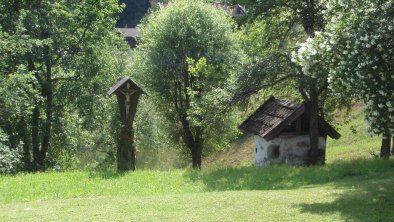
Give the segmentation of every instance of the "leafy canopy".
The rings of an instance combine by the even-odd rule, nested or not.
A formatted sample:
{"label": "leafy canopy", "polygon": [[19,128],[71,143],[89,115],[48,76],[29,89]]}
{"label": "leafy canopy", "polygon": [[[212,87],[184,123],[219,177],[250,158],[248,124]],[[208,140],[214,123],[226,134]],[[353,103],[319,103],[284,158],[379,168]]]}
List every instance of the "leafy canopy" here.
{"label": "leafy canopy", "polygon": [[[236,25],[225,12],[203,1],[193,0],[177,0],[169,3],[165,9],[154,12],[147,18],[147,22],[142,25],[142,31],[141,43],[139,47],[139,59],[136,63],[141,74],[141,80],[146,84],[167,118],[173,122],[175,131],[185,140],[186,134],[190,133],[194,140],[202,140],[206,146],[223,125],[228,124],[226,115],[219,112],[222,105],[220,101],[227,96],[224,88],[232,83],[232,74],[237,65],[238,49],[237,40],[233,34]],[[213,144],[220,144],[220,140]]]}
{"label": "leafy canopy", "polygon": [[394,46],[394,1],[367,0],[359,1],[344,1],[332,0],[327,5],[325,16],[327,23],[326,29],[322,32],[318,32],[314,38],[309,38],[303,43],[298,51],[293,54],[293,59],[300,65],[305,73],[312,76],[319,75],[326,75],[334,92],[347,95],[355,96],[367,103],[366,117],[370,124],[370,131],[377,134],[386,132],[393,135],[394,129],[394,96],[393,92],[394,86],[394,55],[392,50]]}

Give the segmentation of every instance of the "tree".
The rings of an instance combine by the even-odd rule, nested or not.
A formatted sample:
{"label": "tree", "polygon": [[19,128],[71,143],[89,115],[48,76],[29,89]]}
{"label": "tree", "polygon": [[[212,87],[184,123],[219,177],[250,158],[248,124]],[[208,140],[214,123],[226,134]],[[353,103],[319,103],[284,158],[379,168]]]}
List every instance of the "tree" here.
{"label": "tree", "polygon": [[[246,28],[250,25],[255,26],[260,23],[262,31],[260,35],[256,35],[254,41],[259,43],[262,47],[259,53],[255,53],[256,49],[252,50],[253,58],[249,65],[248,72],[244,72],[239,79],[247,79],[246,83],[253,86],[252,88],[244,87],[239,90],[235,96],[237,99],[246,97],[270,86],[281,84],[288,80],[295,82],[294,86],[299,92],[301,96],[307,105],[310,123],[310,155],[309,160],[310,164],[324,163],[324,156],[318,156],[318,138],[319,134],[318,125],[318,119],[319,113],[324,119],[327,106],[327,102],[336,102],[329,98],[332,94],[329,89],[328,74],[327,70],[321,70],[317,73],[307,73],[296,61],[292,60],[291,53],[299,47],[298,42],[315,36],[317,32],[324,30],[325,24],[322,12],[325,8],[326,1],[314,0],[297,0],[293,1],[271,0],[262,1],[248,0],[244,0],[239,4],[244,4],[248,10],[246,17],[239,22],[246,22]],[[346,99],[339,102],[346,103]]]}
{"label": "tree", "polygon": [[319,33],[313,38],[308,39],[298,51],[298,60],[303,69],[325,69],[325,73],[329,72],[332,88],[336,91],[355,96],[364,101],[367,106],[365,113],[370,126],[370,131],[375,134],[382,134],[381,157],[386,158],[390,156],[390,146],[391,138],[394,132],[394,96],[393,92],[394,86],[394,55],[392,50],[394,46],[394,1],[367,0],[359,1],[345,1],[331,0],[328,5],[325,14],[328,22],[324,32]]}
{"label": "tree", "polygon": [[[213,136],[228,128],[222,127],[230,122],[226,115],[219,113],[220,99],[227,95],[223,89],[226,85],[231,83],[231,71],[236,66],[237,50],[237,42],[232,33],[235,28],[234,24],[226,13],[202,1],[194,0],[179,0],[170,3],[166,8],[153,13],[147,18],[147,23],[143,24],[141,42],[139,46],[140,60],[136,61],[144,81],[150,92],[156,96],[159,106],[168,119],[173,122],[173,126],[183,140],[191,155],[193,168],[200,168],[203,151],[203,147],[207,148],[207,144],[212,144]],[[224,132],[215,144],[225,139],[228,132]]]}
{"label": "tree", "polygon": [[[93,99],[97,85],[97,80],[107,78],[96,76],[106,69],[107,63],[100,59],[108,54],[108,45],[116,45],[120,40],[113,28],[115,21],[115,14],[119,12],[120,8],[116,1],[96,1],[88,0],[79,2],[69,1],[16,1],[2,0],[0,10],[3,16],[0,20],[1,31],[0,39],[1,63],[0,72],[2,80],[18,75],[27,76],[25,83],[30,86],[20,90],[26,93],[25,97],[34,99],[29,101],[31,105],[31,113],[26,112],[16,118],[17,122],[11,122],[1,117],[2,128],[7,128],[9,135],[17,134],[24,144],[23,146],[25,167],[34,170],[46,170],[47,154],[50,149],[54,133],[53,129],[60,129],[61,125],[54,125],[62,116],[64,107],[72,101],[76,104],[79,98],[87,98],[86,93]],[[6,97],[1,97],[0,101],[7,101]],[[21,96],[13,94],[12,99]],[[80,103],[88,104],[88,100]],[[21,86],[16,86],[18,90]],[[87,88],[92,86],[96,88]]]}
{"label": "tree", "polygon": [[17,172],[16,168],[21,159],[19,146],[15,149],[10,149],[10,148],[7,143],[8,142],[8,138],[7,137],[1,129],[0,130],[0,174],[5,173],[12,173]]}

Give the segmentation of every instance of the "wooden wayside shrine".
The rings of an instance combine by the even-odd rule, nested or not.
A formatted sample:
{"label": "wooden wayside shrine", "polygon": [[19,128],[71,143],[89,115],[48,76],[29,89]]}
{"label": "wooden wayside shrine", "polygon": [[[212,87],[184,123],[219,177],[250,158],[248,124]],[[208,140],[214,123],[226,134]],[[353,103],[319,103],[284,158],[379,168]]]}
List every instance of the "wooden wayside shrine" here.
{"label": "wooden wayside shrine", "polygon": [[117,97],[121,117],[122,125],[121,133],[119,137],[118,147],[117,154],[117,167],[119,171],[131,170],[135,171],[136,155],[136,151],[134,143],[134,136],[133,123],[137,108],[139,98],[141,94],[145,94],[145,92],[128,77],[124,77],[113,86],[107,93],[109,95],[115,94]]}

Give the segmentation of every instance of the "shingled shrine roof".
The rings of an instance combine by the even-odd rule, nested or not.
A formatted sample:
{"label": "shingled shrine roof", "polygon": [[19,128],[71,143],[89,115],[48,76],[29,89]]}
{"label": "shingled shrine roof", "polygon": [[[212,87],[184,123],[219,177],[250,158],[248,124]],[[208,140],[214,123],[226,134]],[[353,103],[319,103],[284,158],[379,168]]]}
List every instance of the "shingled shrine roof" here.
{"label": "shingled shrine roof", "polygon": [[119,88],[124,84],[127,82],[131,83],[131,85],[132,87],[137,89],[138,90],[142,92],[140,93],[146,94],[141,88],[128,77],[125,77],[123,78],[119,81],[112,87],[110,89],[107,93],[109,95],[111,95]]}
{"label": "shingled shrine roof", "polygon": [[[241,124],[239,128],[244,131],[252,133],[261,136],[267,140],[271,140],[278,135],[290,124],[297,119],[301,117],[306,111],[305,104],[286,101],[277,99],[272,96],[264,103],[247,119]],[[323,131],[329,136],[333,138],[337,139],[341,136],[336,130],[320,117],[319,118],[319,131]]]}

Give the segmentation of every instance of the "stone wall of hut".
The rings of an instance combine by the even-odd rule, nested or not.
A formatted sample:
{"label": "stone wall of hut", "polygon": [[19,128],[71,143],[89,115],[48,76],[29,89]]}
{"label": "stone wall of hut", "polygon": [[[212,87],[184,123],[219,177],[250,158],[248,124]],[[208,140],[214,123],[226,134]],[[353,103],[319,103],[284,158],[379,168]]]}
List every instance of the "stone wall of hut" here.
{"label": "stone wall of hut", "polygon": [[[308,153],[310,149],[310,139],[309,135],[282,134],[272,140],[266,141],[263,137],[255,136],[254,149],[254,165],[259,167],[268,166],[274,164],[287,164],[293,166],[300,165],[304,165],[308,163]],[[326,142],[323,137],[319,137],[319,150],[325,150],[326,146]]]}

